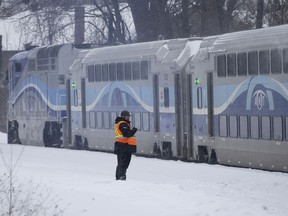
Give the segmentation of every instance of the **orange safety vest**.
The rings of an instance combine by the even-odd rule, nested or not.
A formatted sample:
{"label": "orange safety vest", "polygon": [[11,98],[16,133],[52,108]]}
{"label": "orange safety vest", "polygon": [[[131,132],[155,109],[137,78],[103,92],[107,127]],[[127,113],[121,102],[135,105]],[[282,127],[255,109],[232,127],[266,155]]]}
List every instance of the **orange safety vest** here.
{"label": "orange safety vest", "polygon": [[120,124],[125,123],[129,125],[131,130],[131,125],[130,125],[125,121],[122,121],[118,122],[115,126],[115,132],[114,130],[115,136],[115,142],[127,143],[128,144],[134,146],[136,146],[136,138],[135,136],[129,137],[124,137],[120,129],[119,128]]}

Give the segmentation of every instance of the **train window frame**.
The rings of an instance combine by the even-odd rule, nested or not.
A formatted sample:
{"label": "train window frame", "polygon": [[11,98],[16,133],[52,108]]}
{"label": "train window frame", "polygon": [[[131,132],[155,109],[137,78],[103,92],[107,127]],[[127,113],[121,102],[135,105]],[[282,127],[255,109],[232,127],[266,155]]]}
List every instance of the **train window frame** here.
{"label": "train window frame", "polygon": [[203,107],[203,97],[202,99],[203,96],[202,87],[197,87],[197,107],[198,109],[202,109]]}
{"label": "train window frame", "polygon": [[140,76],[141,80],[148,80],[149,66],[149,61],[147,60],[142,60],[140,63]]}
{"label": "train window frame", "polygon": [[97,111],[96,114],[96,123],[97,129],[103,129],[103,116],[101,111]]}
{"label": "train window frame", "polygon": [[[273,140],[282,141],[284,136],[283,131],[283,120],[281,116],[273,116],[272,120],[273,130]],[[279,127],[277,127],[275,126],[277,122],[275,121],[278,119],[280,124],[277,126],[281,126]],[[276,133],[277,134],[277,138],[276,135]],[[278,132],[278,135],[277,133]]]}
{"label": "train window frame", "polygon": [[227,76],[230,77],[235,77],[236,75],[237,66],[236,61],[236,53],[230,53],[228,54],[227,55]]}
{"label": "train window frame", "polygon": [[221,55],[217,55],[217,73],[218,77],[226,77],[226,66],[227,68],[226,64],[227,60],[226,59],[226,54],[219,54]]}
{"label": "train window frame", "polygon": [[110,115],[109,111],[104,111],[103,114],[103,128],[106,129],[110,129]]}
{"label": "train window frame", "polygon": [[233,138],[237,138],[238,136],[238,120],[237,115],[230,115],[229,118],[229,137]]}
{"label": "train window frame", "polygon": [[288,116],[286,116],[285,119],[285,136],[287,142],[288,140]]}
{"label": "train window frame", "polygon": [[219,137],[228,137],[228,128],[227,119],[227,115],[219,115]]}
{"label": "train window frame", "polygon": [[[261,116],[261,139],[266,140],[271,140],[271,120],[270,116]],[[268,129],[266,130],[263,129]]]}
{"label": "train window frame", "polygon": [[130,81],[132,80],[132,66],[131,62],[124,62],[124,76],[125,80]]}
{"label": "train window frame", "polygon": [[[260,129],[259,116],[250,116],[249,127],[249,131],[250,137],[251,139],[255,139],[259,140],[260,138]],[[255,131],[252,131],[253,128],[254,130],[257,125],[257,130],[256,133],[252,133]],[[256,124],[258,125],[254,124],[252,123],[258,123]],[[256,135],[258,136],[254,136],[254,134]]]}
{"label": "train window frame", "polygon": [[97,128],[96,127],[96,115],[95,111],[90,111],[89,114],[89,127],[93,129]]}
{"label": "train window frame", "polygon": [[284,48],[282,52],[283,60],[282,62],[283,66],[283,71],[286,75],[288,72],[288,48]]}
{"label": "train window frame", "polygon": [[138,128],[139,131],[143,130],[142,129],[141,125],[142,126],[141,112],[134,112],[134,127]]}
{"label": "train window frame", "polygon": [[[242,138],[248,139],[249,135],[248,124],[248,116],[239,116],[239,137]],[[244,121],[245,119],[245,123]]]}
{"label": "train window frame", "polygon": [[101,82],[102,80],[102,68],[101,64],[95,64],[94,67],[95,75],[94,76],[95,82]]}
{"label": "train window frame", "polygon": [[251,75],[258,75],[258,52],[256,51],[251,51],[249,52],[248,53],[248,74]]}
{"label": "train window frame", "polygon": [[240,76],[247,76],[248,65],[247,54],[246,52],[241,52],[237,53],[237,75]]}
{"label": "train window frame", "polygon": [[106,64],[102,64],[101,67],[101,77],[103,82],[105,82],[109,81],[109,68],[107,62]]}
{"label": "train window frame", "polygon": [[116,65],[116,77],[117,81],[123,81],[124,79],[124,63],[122,62],[118,62]]}
{"label": "train window frame", "polygon": [[[274,74],[281,74],[282,72],[282,63],[281,50],[277,48],[273,49],[272,48],[270,52],[271,64],[271,73]],[[278,54],[275,56],[273,55]]]}
{"label": "train window frame", "polygon": [[94,65],[89,65],[85,68],[87,68],[87,74],[88,82],[94,82],[95,78],[94,80],[95,76],[95,69]]}
{"label": "train window frame", "polygon": [[271,63],[270,62],[270,51],[268,50],[260,50],[258,56],[259,54],[259,72],[261,75],[264,74],[269,74],[271,69],[270,68]]}
{"label": "train window frame", "polygon": [[109,69],[108,68],[109,72],[109,80],[112,81],[116,81],[116,64],[114,63],[109,63],[108,67]]}
{"label": "train window frame", "polygon": [[135,80],[140,80],[140,68],[139,61],[133,61],[132,64],[132,79]]}
{"label": "train window frame", "polygon": [[149,112],[143,112],[142,115],[142,127],[143,131],[147,131],[146,132],[150,131],[150,123]]}

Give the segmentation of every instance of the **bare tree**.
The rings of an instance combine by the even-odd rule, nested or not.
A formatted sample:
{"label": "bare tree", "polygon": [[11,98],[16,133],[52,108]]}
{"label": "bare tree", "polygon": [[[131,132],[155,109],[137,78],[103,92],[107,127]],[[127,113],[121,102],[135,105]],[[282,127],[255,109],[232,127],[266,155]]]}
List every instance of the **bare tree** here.
{"label": "bare tree", "polygon": [[264,13],[263,15],[264,9],[264,0],[258,0],[257,3],[257,11],[256,24],[256,28],[262,28],[263,24],[263,19]]}
{"label": "bare tree", "polygon": [[59,199],[56,197],[52,197],[51,190],[47,188],[43,190],[40,185],[34,186],[31,180],[27,182],[23,181],[19,182],[17,180],[16,170],[18,169],[19,162],[22,155],[24,151],[24,146],[21,150],[15,161],[13,157],[14,156],[12,144],[11,146],[9,159],[5,158],[4,154],[0,148],[0,154],[3,164],[6,169],[7,173],[4,172],[0,177],[0,207],[1,215],[5,216],[22,215],[27,215],[34,216],[51,214],[56,215],[63,215],[63,210],[59,208],[58,203]]}

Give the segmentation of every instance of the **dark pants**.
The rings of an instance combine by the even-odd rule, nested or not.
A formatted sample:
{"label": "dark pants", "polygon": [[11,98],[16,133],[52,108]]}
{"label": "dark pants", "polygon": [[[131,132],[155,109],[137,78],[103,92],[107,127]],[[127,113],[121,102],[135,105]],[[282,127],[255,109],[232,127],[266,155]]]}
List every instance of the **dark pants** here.
{"label": "dark pants", "polygon": [[116,180],[126,180],[126,172],[129,166],[131,159],[131,153],[124,152],[121,152],[117,153],[117,160],[118,162],[116,170]]}

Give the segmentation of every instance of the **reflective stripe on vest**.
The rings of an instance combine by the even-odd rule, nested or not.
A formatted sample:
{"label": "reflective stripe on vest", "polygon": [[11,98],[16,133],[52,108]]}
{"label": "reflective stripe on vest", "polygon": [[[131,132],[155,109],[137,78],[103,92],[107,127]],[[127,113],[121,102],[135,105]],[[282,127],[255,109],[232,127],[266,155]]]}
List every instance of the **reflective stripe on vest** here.
{"label": "reflective stripe on vest", "polygon": [[120,124],[125,123],[129,125],[131,130],[131,126],[125,121],[122,121],[118,122],[115,126],[115,131],[114,129],[115,137],[115,142],[119,142],[124,143],[131,145],[136,146],[136,138],[135,136],[129,137],[124,137],[120,129],[119,128]]}

